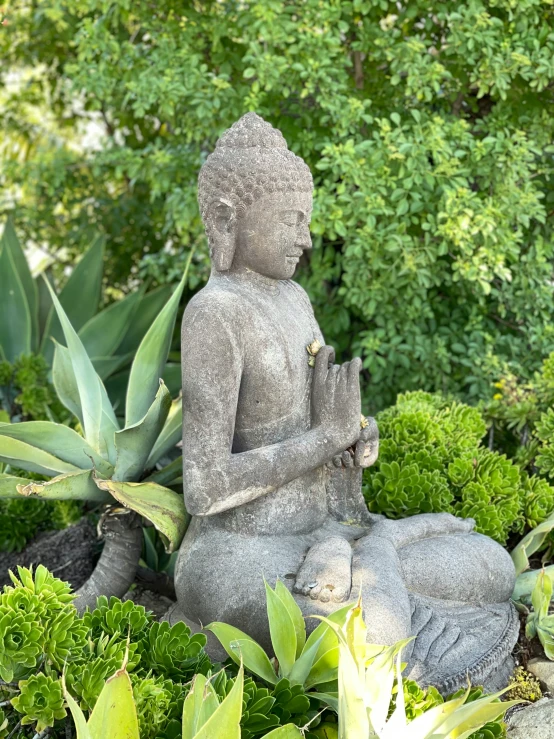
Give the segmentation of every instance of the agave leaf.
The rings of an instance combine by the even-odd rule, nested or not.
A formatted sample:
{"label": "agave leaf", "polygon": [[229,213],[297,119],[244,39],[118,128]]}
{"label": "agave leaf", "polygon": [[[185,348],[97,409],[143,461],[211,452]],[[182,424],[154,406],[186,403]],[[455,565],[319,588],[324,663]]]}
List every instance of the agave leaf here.
{"label": "agave leaf", "polygon": [[148,330],[154,320],[168,300],[172,291],[170,286],[163,286],[151,291],[142,297],[138,308],[131,324],[125,334],[118,348],[119,353],[123,354],[130,353],[134,354]]}
{"label": "agave leaf", "polygon": [[133,425],[145,416],[156,394],[170,348],[179,302],[186,282],[190,260],[190,256],[181,281],[164,307],[152,324],[140,344],[131,368],[126,398],[126,426]]}
{"label": "agave leaf", "polygon": [[137,423],[115,433],[115,442],[117,457],[113,479],[117,481],[137,481],[144,472],[146,463],[153,446],[163,427],[171,406],[171,398],[165,385],[161,382],[154,401],[143,419]]}
{"label": "agave leaf", "polygon": [[240,722],[242,714],[243,684],[244,677],[242,664],[232,689],[211,716],[195,735],[194,739],[240,739],[241,735]]}
{"label": "agave leaf", "polygon": [[62,684],[64,696],[73,718],[75,725],[77,735],[77,739],[93,739],[91,734],[87,725],[86,719],[80,707],[67,690],[65,680],[65,671],[62,677]]}
{"label": "agave leaf", "polygon": [[58,397],[62,403],[79,421],[83,428],[83,416],[79,391],[77,384],[69,350],[64,346],[55,342],[55,348],[52,372],[52,381]]}
{"label": "agave leaf", "polygon": [[279,663],[281,675],[285,677],[289,676],[295,661],[297,644],[297,640],[295,628],[291,617],[286,607],[283,602],[270,586],[264,581],[266,593],[266,597],[267,609],[272,646],[276,657]]}
{"label": "agave leaf", "polygon": [[124,355],[102,356],[92,356],[91,361],[96,371],[101,379],[104,380],[125,366],[132,358],[132,354],[128,354]]}
{"label": "agave leaf", "polygon": [[264,739],[300,739],[304,736],[298,727],[293,724],[289,724],[280,727],[264,735]]}
{"label": "agave leaf", "polygon": [[3,232],[2,239],[5,247],[10,254],[25,294],[29,310],[31,325],[31,350],[36,351],[38,347],[38,291],[23,250],[15,232],[11,216],[9,216]]}
{"label": "agave leaf", "polygon": [[131,682],[125,669],[121,669],[112,677],[107,680],[94,707],[88,723],[88,728],[92,739],[139,739],[139,728]]}
{"label": "agave leaf", "polygon": [[47,283],[52,299],[55,308],[62,326],[69,353],[78,390],[85,437],[88,443],[113,464],[115,455],[114,438],[114,433],[118,428],[118,424],[104,387],[94,368],[82,343],[71,324],[52,288]]}
{"label": "agave leaf", "polygon": [[[519,575],[516,580],[514,591],[512,595],[512,601],[519,602],[527,601],[530,597],[538,578],[543,570],[528,570]],[[544,568],[544,572],[550,577],[554,579],[554,565],[551,565]]]}
{"label": "agave leaf", "polygon": [[112,500],[109,494],[99,489],[95,482],[93,470],[86,470],[59,475],[46,482],[37,482],[26,480],[16,488],[19,494],[28,497],[36,497],[51,500],[87,500],[99,502],[108,502]]}
{"label": "agave leaf", "polygon": [[[462,702],[460,705],[460,699],[454,699],[443,704],[446,709],[441,722],[432,726],[422,721],[427,712],[418,717],[408,725],[406,735],[407,739],[418,739],[422,734],[417,732],[427,727],[429,739],[446,739],[452,736],[459,737],[466,737],[490,721],[494,721],[504,714],[508,708],[522,702],[518,701],[494,702],[509,689],[508,688],[498,693],[484,696],[478,700],[466,703],[469,690],[461,697]],[[415,723],[415,728],[411,730]]]}
{"label": "agave leaf", "polygon": [[[164,486],[168,486],[173,485],[182,480],[182,468],[183,464],[182,457],[178,457],[170,463],[161,469],[156,471],[147,477],[145,481],[154,482]],[[148,470],[149,464],[147,461],[146,467]]]}
{"label": "agave leaf", "polygon": [[338,609],[332,613],[316,627],[308,637],[304,649],[305,650],[309,649],[315,641],[320,641],[320,646],[316,655],[316,661],[330,649],[338,645],[337,635],[328,623],[338,626],[344,625],[348,613],[352,607],[351,603]]}
{"label": "agave leaf", "polygon": [[[101,294],[102,273],[105,237],[97,237],[74,269],[60,293],[59,301],[68,319],[75,331],[78,331],[96,314]],[[41,347],[41,351],[49,364],[52,362],[54,348],[51,339],[61,342],[65,334],[58,313],[52,305],[46,324]]]}
{"label": "agave leaf", "polygon": [[530,567],[529,556],[535,553],[541,547],[549,533],[554,529],[554,512],[547,519],[536,527],[523,538],[514,549],[511,554],[516,570],[518,576]]}
{"label": "agave leaf", "polygon": [[181,362],[167,362],[163,370],[162,377],[168,388],[172,397],[174,397],[181,392],[182,386],[182,369]]}
{"label": "agave leaf", "polygon": [[236,627],[220,622],[212,622],[204,628],[213,633],[219,641],[227,653],[237,665],[241,663],[241,659],[246,668],[267,682],[274,685],[278,683],[278,677],[267,655],[261,646],[254,640]]}
{"label": "agave leaf", "polygon": [[296,635],[296,659],[301,654],[306,642],[306,628],[304,618],[300,608],[291,593],[286,586],[281,580],[277,580],[275,588],[275,592],[281,600],[286,608],[293,623]]}
{"label": "agave leaf", "polygon": [[0,424],[0,437],[5,436],[19,440],[53,455],[59,459],[81,469],[90,469],[95,468],[101,476],[111,476],[114,468],[89,445],[83,437],[67,426],[47,421],[31,421],[14,424]]}
{"label": "agave leaf", "polygon": [[317,691],[319,692],[315,692],[309,693],[309,696],[326,704],[333,710],[337,713],[339,712],[339,704],[338,693],[326,693]]}
{"label": "agave leaf", "polygon": [[31,350],[32,324],[29,306],[22,282],[4,238],[0,242],[0,344],[3,356],[12,363],[21,353],[29,354]]}
{"label": "agave leaf", "polygon": [[535,616],[539,621],[545,618],[548,614],[551,598],[552,600],[553,586],[552,581],[548,575],[543,571],[541,571],[537,579],[532,595],[532,604]]}
{"label": "agave leaf", "polygon": [[[305,682],[306,690],[319,684],[328,682],[337,678],[337,674],[339,659],[339,651],[338,643],[316,659],[313,665]],[[317,652],[319,652],[319,642],[317,642],[318,646]]]}
{"label": "agave leaf", "polygon": [[370,737],[370,726],[366,709],[363,683],[360,679],[358,665],[348,645],[341,641],[338,676],[338,711],[344,725],[341,729],[346,737]]}
{"label": "agave leaf", "polygon": [[61,473],[74,472],[79,471],[78,467],[72,464],[65,462],[51,454],[38,448],[19,440],[6,436],[0,436],[0,461],[22,469],[44,475],[51,476]]}
{"label": "agave leaf", "polygon": [[135,511],[150,521],[159,532],[164,543],[166,550],[169,554],[178,548],[185,534],[189,519],[184,504],[183,497],[169,489],[151,482],[127,482],[97,479],[96,483],[100,489],[106,491],[124,506]]}
{"label": "agave leaf", "polygon": [[48,317],[52,308],[52,302],[49,291],[45,283],[47,279],[52,285],[53,283],[50,270],[45,270],[38,276],[33,279],[37,290],[38,300],[38,347],[40,347],[47,323]]}
{"label": "agave leaf", "polygon": [[182,739],[194,739],[197,731],[200,713],[207,687],[208,685],[208,691],[211,686],[205,676],[201,674],[196,674],[193,679],[191,688],[185,699],[183,707],[182,724]]}
{"label": "agave leaf", "polygon": [[[307,681],[314,664],[315,659],[320,643],[319,641],[313,644],[309,649],[304,651],[295,662],[288,676],[289,681],[293,684],[305,685]],[[330,676],[327,680],[336,679],[336,667],[335,669],[335,674]]]}
{"label": "agave leaf", "polygon": [[147,469],[152,468],[158,461],[162,457],[173,448],[180,440],[182,436],[182,399],[179,397],[172,402],[170,410],[163,428],[158,437],[153,447],[146,464]]}
{"label": "agave leaf", "polygon": [[144,293],[143,288],[114,303],[91,318],[79,331],[79,336],[89,356],[94,357],[110,357],[115,353],[131,323]]}
{"label": "agave leaf", "polygon": [[28,483],[29,479],[4,474],[0,474],[0,499],[13,498],[19,498],[20,495],[17,489],[19,485],[24,485]]}

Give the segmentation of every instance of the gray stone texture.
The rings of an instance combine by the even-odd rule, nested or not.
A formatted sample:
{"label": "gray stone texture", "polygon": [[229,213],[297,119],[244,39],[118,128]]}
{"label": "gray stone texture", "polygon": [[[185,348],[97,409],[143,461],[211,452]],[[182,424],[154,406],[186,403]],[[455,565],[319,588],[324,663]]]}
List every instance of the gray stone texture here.
{"label": "gray stone texture", "polygon": [[544,685],[549,692],[554,695],[554,662],[545,658],[532,658],[527,665],[527,669],[537,677]]}
{"label": "gray stone texture", "polygon": [[545,699],[512,713],[508,721],[508,729],[507,733],[508,739],[554,739],[554,700],[548,699]]}
{"label": "gray stone texture", "polygon": [[[186,507],[194,517],[183,541],[176,569],[177,608],[169,615],[172,620],[184,619],[195,628],[216,620],[235,624],[270,650],[263,578],[273,585],[279,577],[289,587],[305,615],[326,615],[343,602],[362,595],[369,641],[384,644],[415,635],[407,654],[410,676],[448,692],[466,683],[468,673],[474,683],[486,683],[489,676],[501,676],[518,633],[518,618],[509,600],[515,577],[511,559],[502,547],[472,531],[475,522],[444,514],[422,515],[395,522],[368,513],[361,491],[361,471],[375,461],[378,451],[378,431],[374,421],[361,430],[360,359],[336,365],[333,349],[325,344],[306,292],[291,279],[302,255],[311,249],[312,178],[306,164],[287,149],[282,135],[254,113],[247,114],[222,136],[199,177],[199,202],[210,245],[212,272],[209,282],[187,305],[182,330],[183,406],[183,475]],[[306,348],[315,341],[323,345],[313,360]]]}

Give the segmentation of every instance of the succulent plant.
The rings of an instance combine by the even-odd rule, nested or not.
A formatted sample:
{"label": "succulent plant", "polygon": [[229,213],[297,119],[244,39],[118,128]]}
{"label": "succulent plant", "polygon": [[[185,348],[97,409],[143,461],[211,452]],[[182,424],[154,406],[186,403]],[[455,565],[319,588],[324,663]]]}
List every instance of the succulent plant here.
{"label": "succulent plant", "polygon": [[131,600],[123,601],[113,596],[109,599],[105,596],[100,596],[97,600],[97,605],[94,610],[85,612],[83,619],[84,623],[89,630],[93,638],[103,634],[113,635],[118,634],[125,638],[129,637],[133,642],[154,620],[152,613],[140,605],[136,604]]}
{"label": "succulent plant", "polygon": [[380,430],[380,456],[375,466],[364,474],[364,494],[371,511],[396,518],[427,512],[450,512],[462,517],[475,517],[477,531],[488,535],[504,544],[510,533],[522,531],[525,524],[524,507],[526,492],[519,467],[504,456],[483,447],[481,441],[487,426],[478,410],[436,394],[415,392],[399,395],[396,405],[380,413],[377,418]]}
{"label": "succulent plant", "polygon": [[36,614],[32,612],[26,613],[19,611],[14,611],[6,606],[0,604],[0,678],[7,683],[25,676],[39,663],[44,637],[44,631]]}
{"label": "succulent plant", "polygon": [[206,643],[206,635],[200,633],[192,635],[188,626],[184,622],[179,622],[171,626],[166,622],[154,622],[140,643],[141,663],[145,670],[151,670],[155,675],[164,677],[179,682],[186,682],[196,673],[207,672],[212,665],[203,650]]}
{"label": "succulent plant", "polygon": [[21,721],[22,725],[35,724],[36,733],[38,734],[48,727],[53,727],[55,720],[63,719],[66,715],[64,704],[61,681],[45,674],[39,673],[26,680],[21,680],[19,684],[20,693],[10,701],[14,708],[23,715]]}
{"label": "succulent plant", "polygon": [[131,675],[131,681],[133,688],[133,694],[136,706],[141,739],[156,739],[169,722],[176,720],[181,716],[185,694],[184,686],[161,677]]}

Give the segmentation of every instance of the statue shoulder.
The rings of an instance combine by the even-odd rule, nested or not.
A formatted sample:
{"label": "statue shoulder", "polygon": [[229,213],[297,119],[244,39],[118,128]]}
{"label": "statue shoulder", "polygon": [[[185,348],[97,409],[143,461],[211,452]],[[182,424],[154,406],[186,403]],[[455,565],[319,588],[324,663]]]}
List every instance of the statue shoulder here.
{"label": "statue shoulder", "polygon": [[298,283],[293,280],[286,280],[285,283],[288,289],[303,306],[306,309],[313,315],[313,307],[311,303],[310,299],[305,289]]}
{"label": "statue shoulder", "polygon": [[238,316],[244,315],[244,299],[237,293],[218,286],[213,286],[209,283],[188,302],[183,315],[182,330],[183,340],[188,340],[192,335],[201,334],[206,342],[211,338],[217,342],[227,338],[233,343],[240,341],[240,321],[236,321]]}

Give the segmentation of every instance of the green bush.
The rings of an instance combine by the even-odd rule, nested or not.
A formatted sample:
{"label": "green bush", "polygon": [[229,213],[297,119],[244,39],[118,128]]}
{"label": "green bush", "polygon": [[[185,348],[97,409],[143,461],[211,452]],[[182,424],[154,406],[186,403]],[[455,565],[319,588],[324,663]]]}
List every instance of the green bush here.
{"label": "green bush", "polygon": [[[6,76],[19,69],[21,76],[2,87],[0,170],[4,209],[16,205],[20,232],[61,259],[53,267],[59,274],[71,258],[81,253],[97,230],[110,235],[105,272],[110,285],[127,287],[137,268],[162,282],[183,270],[183,246],[198,245],[188,284],[193,290],[208,277],[207,251],[196,204],[196,179],[200,165],[222,131],[248,110],[254,110],[282,129],[292,149],[305,158],[315,175],[316,199],[312,229],[315,245],[309,270],[301,273],[327,338],[347,356],[354,350],[364,356],[368,400],[380,408],[392,403],[396,392],[418,388],[464,393],[467,398],[488,397],[489,383],[510,371],[527,381],[554,346],[552,262],[553,254],[553,120],[548,92],[554,78],[554,7],[546,0],[476,0],[472,3],[386,0],[236,2],[205,0],[176,7],[170,0],[130,5],[114,0],[44,0],[39,4],[12,4],[0,33],[0,68]],[[81,132],[92,118],[100,132],[98,145],[82,140]]]}
{"label": "green bush", "polygon": [[480,411],[439,394],[415,392],[400,395],[395,405],[377,415],[381,438],[379,458],[375,466],[365,473],[364,492],[371,511],[384,514],[393,519],[421,513],[446,511],[462,517],[473,517],[476,521],[476,530],[504,544],[512,532],[521,533],[543,521],[554,509],[554,489],[544,481],[531,478],[506,456],[490,450],[481,443],[487,428]]}

